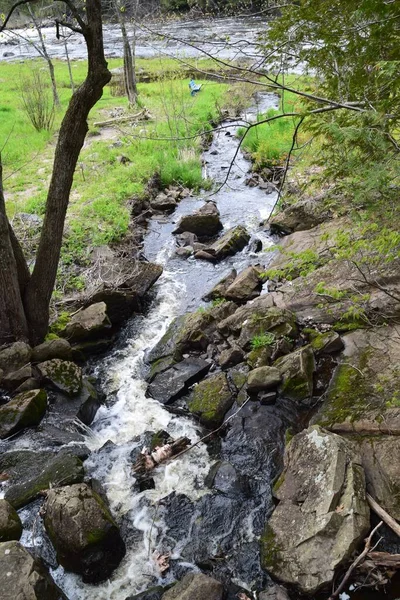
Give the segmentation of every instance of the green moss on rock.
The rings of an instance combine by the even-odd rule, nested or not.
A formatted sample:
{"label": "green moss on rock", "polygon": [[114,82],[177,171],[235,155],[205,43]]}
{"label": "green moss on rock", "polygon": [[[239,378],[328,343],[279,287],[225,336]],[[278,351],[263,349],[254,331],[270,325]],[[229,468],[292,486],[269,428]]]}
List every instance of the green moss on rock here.
{"label": "green moss on rock", "polygon": [[201,423],[207,427],[212,428],[217,427],[222,424],[224,417],[226,413],[232,405],[234,400],[232,393],[229,388],[225,373],[219,373],[199,383],[194,389],[192,398],[188,404],[190,412],[199,415]]}

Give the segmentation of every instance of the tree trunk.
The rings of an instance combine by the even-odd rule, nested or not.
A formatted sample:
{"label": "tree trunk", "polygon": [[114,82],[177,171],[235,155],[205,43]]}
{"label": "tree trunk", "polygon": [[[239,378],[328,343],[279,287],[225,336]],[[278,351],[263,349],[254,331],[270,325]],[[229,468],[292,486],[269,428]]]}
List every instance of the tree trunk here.
{"label": "tree trunk", "polygon": [[10,233],[10,228],[6,213],[5,202],[2,183],[2,166],[0,160],[0,344],[9,343],[19,339],[28,340],[28,328],[22,301],[18,276],[17,263],[14,255]]}
{"label": "tree trunk", "polygon": [[62,243],[64,224],[74,173],[80,152],[88,129],[87,118],[90,110],[102,96],[103,88],[111,78],[104,55],[101,10],[101,0],[87,0],[86,5],[87,24],[84,24],[83,30],[88,52],[88,73],[85,81],[73,94],[60,128],[53,166],[53,170],[48,193],[44,220],[34,268],[24,296],[24,305],[32,343],[36,344],[42,341],[47,332],[49,316],[49,305],[56,278]]}
{"label": "tree trunk", "polygon": [[59,108],[60,102],[57,90],[53,63],[47,51],[40,25],[36,19],[31,7],[28,3],[28,9],[34,25],[37,31],[41,46],[42,54],[46,61],[48,65],[51,82],[52,86],[53,98],[54,105]]}
{"label": "tree trunk", "polygon": [[137,92],[135,69],[132,52],[126,29],[125,18],[116,5],[123,41],[123,58],[125,91],[127,96],[130,107],[134,106],[137,102],[138,93]]}

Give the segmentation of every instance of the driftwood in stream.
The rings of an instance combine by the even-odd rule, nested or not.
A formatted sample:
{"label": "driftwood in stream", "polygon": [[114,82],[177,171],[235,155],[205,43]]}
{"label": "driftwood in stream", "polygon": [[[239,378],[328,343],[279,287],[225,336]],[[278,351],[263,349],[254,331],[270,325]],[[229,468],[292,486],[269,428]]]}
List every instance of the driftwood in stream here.
{"label": "driftwood in stream", "polygon": [[138,113],[131,115],[127,115],[125,116],[112,118],[104,121],[96,122],[94,124],[95,127],[103,127],[111,125],[116,125],[126,123],[131,121],[140,120],[150,120],[152,117],[147,109],[144,109]]}
{"label": "driftwood in stream", "polygon": [[133,470],[137,475],[142,476],[146,475],[160,464],[166,461],[185,450],[191,443],[190,439],[186,437],[182,437],[178,439],[155,449],[151,453],[148,448],[144,448],[133,466]]}
{"label": "driftwood in stream", "polygon": [[381,519],[400,537],[400,526],[395,519],[388,514],[374,499],[371,495],[367,493],[366,497],[369,504],[371,508],[377,515]]}

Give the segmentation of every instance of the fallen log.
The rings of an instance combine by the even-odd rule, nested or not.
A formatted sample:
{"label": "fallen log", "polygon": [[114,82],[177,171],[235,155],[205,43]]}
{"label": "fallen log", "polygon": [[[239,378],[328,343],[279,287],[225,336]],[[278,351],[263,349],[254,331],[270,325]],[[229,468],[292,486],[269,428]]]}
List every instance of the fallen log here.
{"label": "fallen log", "polygon": [[192,441],[186,437],[181,437],[181,438],[156,448],[151,452],[146,448],[143,449],[132,468],[135,473],[140,476],[146,475],[160,464],[179,454],[189,446]]}
{"label": "fallen log", "polygon": [[400,569],[400,554],[392,554],[385,552],[372,551],[368,553],[367,558],[373,562],[374,566],[385,567],[392,569]]}
{"label": "fallen log", "polygon": [[143,109],[142,111],[133,115],[124,115],[126,116],[112,118],[104,121],[96,122],[94,124],[95,127],[103,127],[111,125],[121,124],[132,121],[137,120],[150,120],[152,117],[147,109]]}
{"label": "fallen log", "polygon": [[383,521],[400,537],[400,526],[395,519],[388,514],[371,496],[367,492],[366,496],[369,504],[371,508],[377,515]]}

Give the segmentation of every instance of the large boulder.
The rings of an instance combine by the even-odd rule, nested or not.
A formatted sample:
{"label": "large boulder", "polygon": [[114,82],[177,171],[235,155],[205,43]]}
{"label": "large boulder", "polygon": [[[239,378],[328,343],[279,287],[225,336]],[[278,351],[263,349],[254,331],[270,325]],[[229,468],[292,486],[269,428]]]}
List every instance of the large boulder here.
{"label": "large boulder", "polygon": [[282,383],[280,387],[280,392],[287,398],[300,402],[304,402],[310,399],[313,393],[313,375],[316,369],[314,355],[311,346],[306,346],[276,360],[273,366],[278,369],[282,378]]}
{"label": "large boulder", "polygon": [[162,596],[162,600],[222,600],[224,594],[224,590],[223,586],[220,582],[201,573],[189,573],[180,581]]}
{"label": "large boulder", "polygon": [[111,323],[107,313],[107,307],[105,302],[98,302],[76,313],[66,327],[65,331],[65,335],[71,343],[86,340],[93,339],[110,335],[111,327]]}
{"label": "large boulder", "polygon": [[248,350],[252,347],[252,343],[254,339],[267,333],[271,333],[277,339],[284,336],[294,338],[297,332],[295,315],[289,311],[275,307],[266,310],[257,312],[251,311],[250,317],[245,319],[241,325],[240,334],[237,342],[243,349]]}
{"label": "large boulder", "polygon": [[218,373],[201,382],[194,388],[192,397],[188,404],[190,412],[194,413],[200,417],[200,422],[205,426],[211,429],[215,428],[222,424],[225,415],[232,405],[234,401],[234,395],[231,390],[225,373]]}
{"label": "large boulder", "polygon": [[70,361],[65,361],[58,359],[51,359],[53,360],[46,361],[37,365],[37,368],[44,381],[50,383],[53,387],[70,396],[78,395],[82,387],[82,369],[74,363]]}
{"label": "large boulder", "polygon": [[32,350],[30,346],[24,342],[16,342],[0,350],[0,370],[3,376],[16,371],[23,367],[30,362]]}
{"label": "large boulder", "polygon": [[198,210],[192,214],[188,215],[182,217],[174,233],[191,232],[201,239],[214,237],[223,227],[220,218],[220,214],[216,205],[214,202],[207,202]]}
{"label": "large boulder", "polygon": [[69,360],[71,357],[71,348],[70,343],[66,340],[62,338],[55,339],[46,341],[39,345],[33,348],[32,352],[31,361],[37,363],[44,362],[56,358],[64,360]]}
{"label": "large boulder", "polygon": [[249,372],[248,378],[248,388],[249,392],[256,392],[273,389],[277,387],[280,383],[282,378],[280,371],[276,368],[267,366],[261,366]]}
{"label": "large boulder", "polygon": [[82,578],[85,583],[96,583],[106,580],[120,563],[125,554],[125,545],[122,539],[118,528],[108,508],[100,496],[86,484],[81,483],[74,485],[50,490],[47,494],[47,498],[44,507],[45,512],[44,521],[46,530],[56,550],[59,563],[67,570],[82,574]]}
{"label": "large boulder", "polygon": [[324,207],[324,203],[314,199],[306,199],[289,206],[281,212],[273,216],[269,221],[271,233],[276,233],[286,235],[296,231],[301,231],[310,229],[324,222],[332,216],[329,210]]}
{"label": "large boulder", "polygon": [[82,462],[79,457],[73,454],[64,453],[48,455],[45,453],[47,460],[42,461],[42,467],[39,471],[36,467],[31,467],[31,475],[25,478],[19,483],[12,484],[6,491],[5,498],[14,508],[19,509],[26,505],[35,499],[45,490],[54,487],[69,485],[82,482],[84,477],[84,470]]}
{"label": "large boulder", "polygon": [[258,266],[249,266],[237,276],[233,282],[228,286],[223,295],[226,299],[234,301],[239,303],[243,303],[253,299],[260,295],[262,287],[262,274],[263,270]]}
{"label": "large boulder", "polygon": [[235,280],[237,276],[237,272],[236,269],[233,269],[224,277],[204,296],[204,300],[209,301],[214,300],[225,297],[225,292],[229,287]]}
{"label": "large boulder", "polygon": [[30,363],[29,363],[16,371],[9,373],[2,379],[1,384],[2,387],[8,390],[13,391],[20,386],[26,381],[32,378],[32,367]]}
{"label": "large boulder", "polygon": [[6,500],[0,498],[0,542],[4,542],[12,540],[19,540],[22,534],[22,524],[17,512]]}
{"label": "large boulder", "polygon": [[[250,236],[247,231],[243,226],[239,225],[230,229],[215,242],[203,249],[203,255],[199,252],[195,253],[195,257],[218,261],[235,254],[243,249],[248,243],[250,239]],[[207,258],[208,255],[211,258]]]}
{"label": "large boulder", "polygon": [[18,541],[11,541],[0,543],[0,594],[1,600],[68,600],[63,593],[56,585],[42,563],[33,558],[29,552]]}
{"label": "large boulder", "polygon": [[178,363],[174,364],[166,370],[156,375],[148,387],[147,391],[148,395],[157,400],[163,404],[169,404],[186,392],[191,385],[205,376],[210,368],[211,364],[203,359],[194,357],[190,357]]}
{"label": "large boulder", "polygon": [[[270,313],[270,309],[274,308],[274,302],[271,294],[265,294],[241,307],[240,307],[232,314],[221,320],[218,324],[218,328],[222,333],[238,335],[244,324],[250,320],[251,322],[258,321],[264,317],[266,313]],[[287,313],[293,319],[296,317],[291,313]]]}
{"label": "large boulder", "polygon": [[26,427],[34,427],[39,424],[45,413],[47,406],[47,393],[43,390],[35,390],[21,393],[4,405],[0,406],[0,439],[7,437]]}
{"label": "large boulder", "polygon": [[343,438],[314,426],[296,435],[286,449],[284,470],[274,488],[275,494],[280,501],[267,524],[261,540],[262,566],[275,577],[298,588],[303,593],[311,595],[330,583],[335,575],[335,570],[349,560],[352,554],[369,530],[369,509],[365,494],[365,478],[359,454],[352,444]]}

